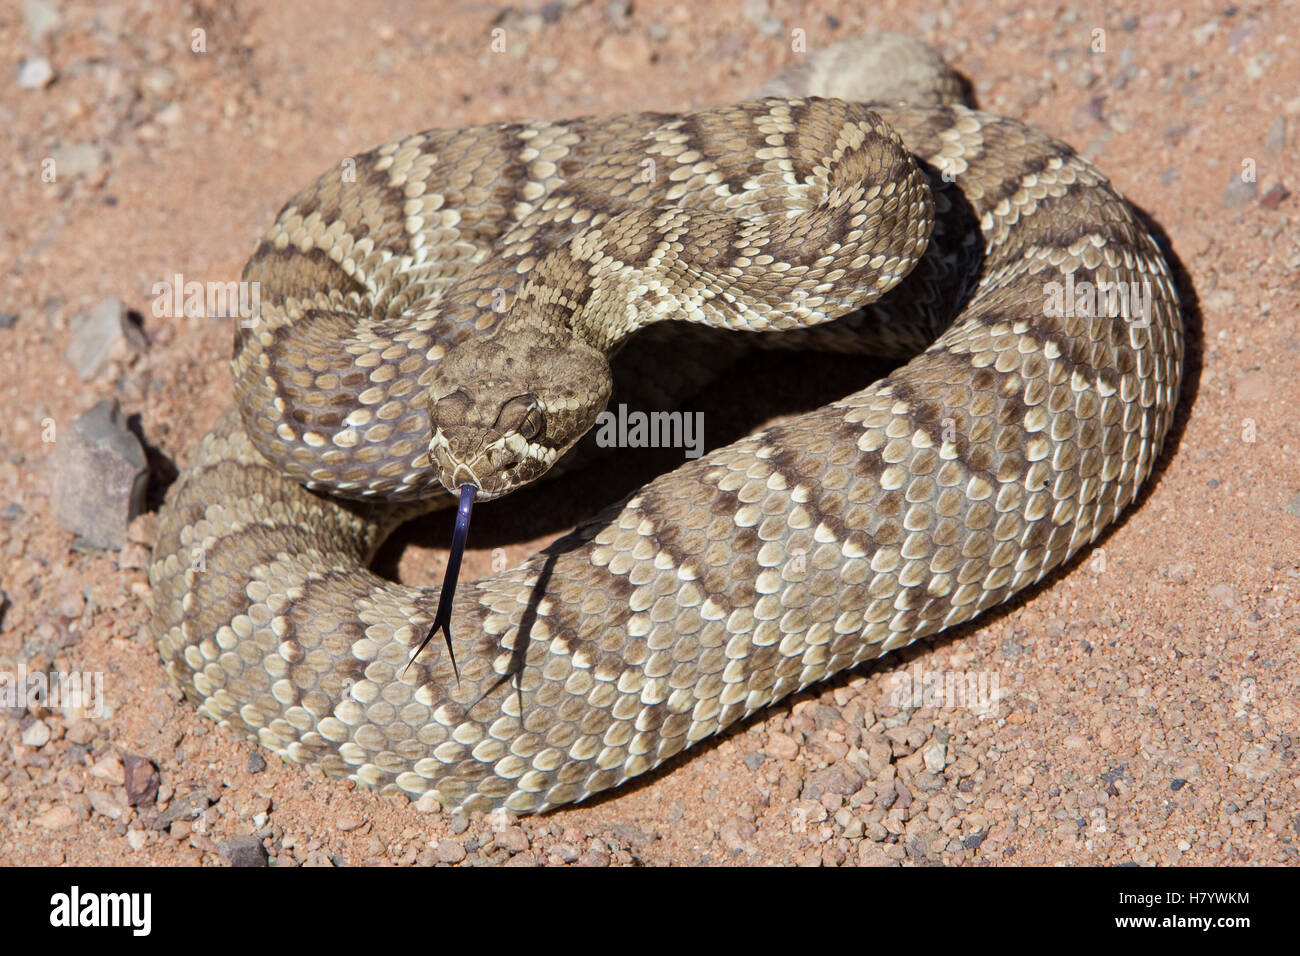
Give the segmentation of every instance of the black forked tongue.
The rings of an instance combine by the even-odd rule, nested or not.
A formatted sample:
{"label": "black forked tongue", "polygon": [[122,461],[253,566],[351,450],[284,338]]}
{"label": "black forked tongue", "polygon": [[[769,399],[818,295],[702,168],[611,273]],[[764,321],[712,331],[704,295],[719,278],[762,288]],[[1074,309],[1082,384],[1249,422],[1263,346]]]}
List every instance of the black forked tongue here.
{"label": "black forked tongue", "polygon": [[434,621],[428,634],[408,661],[407,668],[439,631],[443,632],[449,656],[458,683],[459,677],[452,647],[452,639],[449,628],[455,591],[468,532],[472,507],[477,489],[474,485],[466,484],[461,486],[458,506],[452,541]]}

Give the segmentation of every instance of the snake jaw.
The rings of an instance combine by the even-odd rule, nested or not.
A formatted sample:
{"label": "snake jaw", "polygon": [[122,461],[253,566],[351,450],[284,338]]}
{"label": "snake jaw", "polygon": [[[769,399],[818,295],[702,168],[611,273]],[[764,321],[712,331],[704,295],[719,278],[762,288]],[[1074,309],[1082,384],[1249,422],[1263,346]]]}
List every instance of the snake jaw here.
{"label": "snake jaw", "polygon": [[518,435],[501,435],[493,431],[484,432],[463,428],[435,429],[429,445],[429,459],[439,481],[448,492],[456,496],[466,484],[475,486],[479,500],[493,500],[529,483],[550,467],[549,462],[537,469],[526,442]]}
{"label": "snake jaw", "polygon": [[[481,490],[485,484],[480,474],[487,475],[484,465],[488,464],[480,450],[470,455],[457,454],[451,450],[450,442],[444,432],[436,430],[429,446],[429,460],[436,472],[439,481],[450,494],[457,495],[461,486],[470,485]],[[484,495],[485,500],[492,495]]]}

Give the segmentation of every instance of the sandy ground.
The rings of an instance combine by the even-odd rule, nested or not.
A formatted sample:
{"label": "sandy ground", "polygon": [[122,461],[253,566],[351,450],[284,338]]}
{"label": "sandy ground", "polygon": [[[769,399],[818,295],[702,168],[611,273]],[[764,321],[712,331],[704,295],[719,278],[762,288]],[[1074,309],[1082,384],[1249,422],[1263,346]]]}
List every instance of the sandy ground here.
{"label": "sandy ground", "polygon": [[[0,863],[224,864],[236,837],[254,835],[275,865],[495,863],[1295,864],[1300,846],[1297,752],[1300,602],[1300,355],[1297,209],[1294,157],[1300,125],[1300,9],[1291,3],[1061,4],[1052,16],[1008,0],[937,4],[873,3],[553,3],[530,12],[493,3],[182,3],[122,4],[51,0],[62,22],[38,41],[17,2],[0,13],[3,222],[0,321],[0,549],[0,670],[101,672],[106,706],[100,718],[12,707],[0,717]],[[231,281],[282,201],[344,155],[406,131],[514,118],[701,106],[740,96],[795,59],[791,31],[803,30],[809,48],[882,26],[910,31],[936,44],[972,81],[981,106],[1037,124],[1092,157],[1162,229],[1175,257],[1192,334],[1187,382],[1176,430],[1147,493],[1100,545],[1012,604],[965,628],[790,699],[614,794],[536,819],[448,816],[283,763],[195,715],[169,684],[146,630],[148,515],[121,552],[82,547],[53,520],[47,420],[62,428],[100,399],[117,397],[153,450],[152,501],[230,397],[228,320],[153,318],[153,285],[178,273],[202,281]],[[74,316],[111,295],[143,314],[148,353],[87,383],[64,358]],[[516,562],[583,512],[571,496],[544,489],[524,507],[482,509],[468,572],[486,572],[495,546]],[[998,691],[989,707],[920,706],[896,693],[904,676],[978,674]],[[437,582],[448,524],[434,520],[390,547],[388,560],[406,582]],[[126,806],[123,759],[143,756],[159,768],[156,805]],[[42,182],[42,159],[78,143],[102,148],[79,175]],[[23,89],[19,69],[45,56],[53,81]],[[505,52],[492,51],[493,29],[504,29]]]}

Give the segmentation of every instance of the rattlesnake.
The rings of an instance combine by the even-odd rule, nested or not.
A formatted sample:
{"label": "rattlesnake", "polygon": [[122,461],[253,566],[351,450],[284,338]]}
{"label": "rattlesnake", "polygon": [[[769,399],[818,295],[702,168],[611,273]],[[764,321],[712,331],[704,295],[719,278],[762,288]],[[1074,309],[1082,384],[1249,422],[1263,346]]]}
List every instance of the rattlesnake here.
{"label": "rattlesnake", "polygon": [[[244,272],[261,286],[261,313],[236,332],[236,401],[196,449],[165,503],[151,576],[154,632],[169,673],[203,712],[286,757],[383,790],[432,795],[445,806],[536,812],[615,786],[793,691],[978,614],[1041,578],[1110,524],[1150,472],[1169,425],[1181,380],[1183,335],[1174,286],[1157,246],[1100,172],[1043,132],[959,105],[956,77],[919,43],[886,34],[833,46],[766,91],[777,96],[687,115],[637,114],[561,123],[510,124],[420,134],[390,143],[324,176],[286,206]],[[581,431],[609,394],[598,363],[527,351],[538,329],[576,330],[588,350],[612,352],[632,327],[667,317],[769,331],[754,336],[865,350],[930,347],[875,385],[713,452],[657,479],[521,565],[460,588],[451,611],[458,677],[446,650],[434,643],[407,662],[431,623],[438,593],[388,582],[365,567],[396,524],[449,500],[430,461],[430,403],[463,385],[455,411],[484,429],[517,427],[529,413],[479,405],[501,367],[557,387]],[[1088,314],[1086,295],[1058,310],[1049,290],[1119,282],[1143,295],[1141,314]],[[686,345],[650,387],[677,394],[699,346]],[[458,346],[493,341],[499,366],[454,370]],[[572,437],[553,406],[544,425],[557,458]],[[826,322],[886,289],[911,268],[899,287],[865,312]]]}

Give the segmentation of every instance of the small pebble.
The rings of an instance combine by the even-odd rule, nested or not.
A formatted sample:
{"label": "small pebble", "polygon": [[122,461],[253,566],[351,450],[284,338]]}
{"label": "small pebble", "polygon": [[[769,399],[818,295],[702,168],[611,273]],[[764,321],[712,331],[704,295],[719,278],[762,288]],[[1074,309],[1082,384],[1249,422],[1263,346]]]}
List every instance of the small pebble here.
{"label": "small pebble", "polygon": [[224,858],[234,867],[263,867],[267,865],[267,854],[261,840],[255,836],[248,835],[234,837],[219,844],[220,855]]}
{"label": "small pebble", "polygon": [[464,860],[466,856],[466,852],[463,846],[453,840],[443,839],[438,842],[436,850],[438,861],[445,863],[458,863]]}
{"label": "small pebble", "polygon": [[42,57],[25,61],[20,67],[18,75],[18,83],[20,88],[30,90],[41,89],[47,86],[54,79],[54,71],[48,60]]}
{"label": "small pebble", "polygon": [[47,34],[59,28],[62,23],[62,17],[57,9],[45,0],[23,0],[23,15],[28,27],[32,42],[39,44]]}
{"label": "small pebble", "polygon": [[765,750],[766,755],[779,759],[786,760],[794,759],[799,751],[799,746],[793,738],[786,734],[778,732],[771,732]]}
{"label": "small pebble", "polygon": [[116,795],[95,789],[87,790],[87,796],[92,807],[96,813],[114,820],[120,819],[125,811],[123,803]]}
{"label": "small pebble", "polygon": [[68,728],[65,736],[70,743],[77,746],[83,746],[91,742],[98,734],[98,727],[94,721],[87,719],[81,719],[73,722]]}
{"label": "small pebble", "polygon": [[579,849],[571,843],[564,842],[556,844],[552,847],[551,852],[562,862],[567,864],[576,862],[579,858],[581,854]]}
{"label": "small pebble", "polygon": [[72,338],[64,354],[67,361],[74,366],[83,382],[94,380],[106,371],[111,364],[125,362],[147,350],[148,342],[142,330],[130,318],[129,310],[119,298],[106,298],[91,309],[74,317],[71,323]]}
{"label": "small pebble", "polygon": [[85,595],[79,591],[66,596],[59,601],[58,612],[60,616],[71,621],[80,619],[84,611],[86,604]]}
{"label": "small pebble", "polygon": [[37,748],[44,746],[50,740],[51,734],[50,729],[44,722],[37,720],[28,726],[21,734],[21,742],[26,746]]}
{"label": "small pebble", "polygon": [[58,183],[71,179],[82,179],[94,186],[100,185],[106,177],[108,168],[108,155],[99,144],[81,143],[54,148],[49,156],[54,162],[54,174]]}
{"label": "small pebble", "polygon": [[530,842],[527,834],[520,827],[511,827],[495,835],[495,843],[513,854],[520,853],[530,848]]}
{"label": "small pebble", "polygon": [[938,741],[933,741],[923,749],[922,754],[926,769],[931,773],[937,774],[942,772],[946,764],[946,747]]}
{"label": "small pebble", "polygon": [[58,805],[34,817],[33,821],[36,825],[49,830],[62,829],[71,825],[75,822],[75,816],[70,808],[64,805]]}
{"label": "small pebble", "polygon": [[622,29],[626,26],[626,22],[631,15],[631,3],[627,0],[610,0],[605,7],[605,16],[611,25],[617,29]]}
{"label": "small pebble", "polygon": [[643,69],[650,64],[651,53],[648,41],[644,35],[630,32],[625,34],[609,34],[597,45],[596,56],[602,65],[608,68],[627,72]]}
{"label": "small pebble", "polygon": [[1258,191],[1257,183],[1253,181],[1243,181],[1239,173],[1234,173],[1228,185],[1223,192],[1223,207],[1230,209],[1239,207],[1255,199]]}
{"label": "small pebble", "polygon": [[146,756],[130,755],[125,758],[123,766],[124,786],[129,803],[133,806],[151,806],[155,803],[159,789],[160,778],[156,765]]}
{"label": "small pebble", "polygon": [[1260,207],[1270,211],[1276,210],[1281,203],[1290,196],[1289,191],[1280,183],[1275,184],[1260,197],[1259,202]]}
{"label": "small pebble", "polygon": [[1286,135],[1286,117],[1279,115],[1274,118],[1270,131],[1265,143],[1265,151],[1275,154],[1282,153],[1285,145]]}
{"label": "small pebble", "polygon": [[1230,585],[1225,583],[1221,583],[1210,588],[1208,595],[1225,608],[1230,608],[1235,606],[1236,601],[1234,588]]}
{"label": "small pebble", "polygon": [[116,785],[122,785],[125,781],[125,775],[122,762],[115,756],[110,755],[99,758],[90,768],[90,775],[95,778]]}

